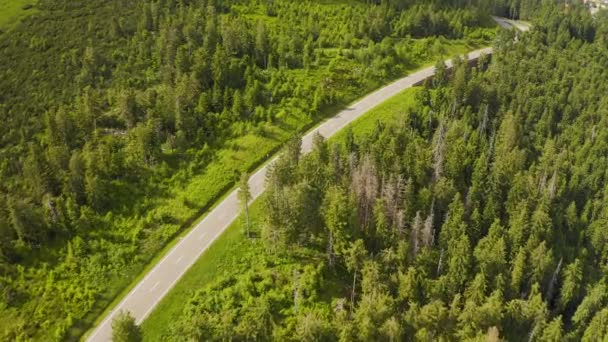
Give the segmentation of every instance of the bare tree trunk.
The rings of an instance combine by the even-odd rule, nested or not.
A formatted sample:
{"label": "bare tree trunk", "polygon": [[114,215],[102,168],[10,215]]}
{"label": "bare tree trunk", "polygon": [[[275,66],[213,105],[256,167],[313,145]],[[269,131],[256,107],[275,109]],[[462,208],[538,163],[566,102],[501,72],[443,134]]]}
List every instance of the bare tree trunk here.
{"label": "bare tree trunk", "polygon": [[479,130],[482,137],[485,137],[486,132],[489,120],[489,105],[486,104],[485,106],[484,113],[481,124],[479,126]]}
{"label": "bare tree trunk", "polygon": [[549,182],[548,187],[548,191],[549,199],[552,200],[554,199],[556,194],[557,188],[557,173],[558,172],[554,171],[552,176]]}
{"label": "bare tree trunk", "polygon": [[422,224],[420,215],[420,211],[417,211],[414,220],[413,224],[412,224],[410,236],[411,240],[413,256],[414,256],[415,258],[418,253],[420,248],[421,230]]}
{"label": "bare tree trunk", "polygon": [[360,164],[355,169],[352,177],[353,189],[357,197],[359,212],[359,218],[364,231],[370,228],[371,211],[374,200],[377,198],[379,187],[379,182],[376,169],[369,155],[365,155]]}
{"label": "bare tree trunk", "polygon": [[333,238],[333,234],[330,230],[329,234],[328,251],[328,261],[329,265],[333,270],[335,263],[335,257],[333,247],[333,242],[334,244]]}
{"label": "bare tree trunk", "polygon": [[445,154],[445,141],[446,129],[444,125],[442,120],[437,130],[433,148],[433,182],[435,182],[441,178],[443,171],[443,166]]}
{"label": "bare tree trunk", "polygon": [[294,299],[293,297],[294,305],[294,309],[296,314],[298,313],[299,295],[299,274],[298,270],[294,270],[294,294],[293,292]]}
{"label": "bare tree trunk", "polygon": [[434,217],[434,201],[431,207],[431,211],[429,215],[425,221],[423,225],[422,234],[422,238],[423,244],[425,247],[430,249],[433,246],[434,242],[434,235],[435,233],[433,225]]}
{"label": "bare tree trunk", "polygon": [[555,286],[556,282],[557,284],[557,279],[562,266],[563,258],[561,258],[554,272],[546,295],[546,299],[547,303],[550,303],[552,299]]}
{"label": "bare tree trunk", "polygon": [[442,271],[442,265],[444,254],[444,249],[441,249],[440,256],[438,263],[437,272],[437,276],[440,276]]}
{"label": "bare tree trunk", "polygon": [[245,207],[246,225],[246,233],[248,238],[250,238],[250,219],[248,209],[248,203],[245,203]]}
{"label": "bare tree trunk", "polygon": [[352,313],[354,309],[355,290],[356,288],[357,270],[355,270],[353,280],[353,286],[351,294],[351,307],[350,314],[352,318]]}

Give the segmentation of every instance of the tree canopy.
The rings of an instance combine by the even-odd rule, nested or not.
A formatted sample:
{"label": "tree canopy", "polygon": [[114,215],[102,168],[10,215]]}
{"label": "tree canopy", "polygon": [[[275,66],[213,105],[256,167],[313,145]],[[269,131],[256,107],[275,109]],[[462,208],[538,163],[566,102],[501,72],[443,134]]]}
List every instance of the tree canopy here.
{"label": "tree canopy", "polygon": [[[605,101],[608,52],[603,21],[591,18],[583,8],[547,6],[539,10],[533,31],[514,37],[515,32],[500,32],[492,59],[483,58],[473,67],[457,59],[443,81],[431,82],[418,89],[414,106],[396,114],[394,122],[379,122],[365,134],[346,133],[339,141],[318,143],[308,156],[294,156],[289,147],[274,167],[263,202],[261,228],[271,231],[260,239],[266,250],[251,272],[229,273],[196,292],[180,317],[165,337],[171,341],[189,337],[196,339],[323,340],[474,340],[595,341],[607,338],[607,248],[605,224],[607,107]],[[326,174],[321,183],[309,174]]]}
{"label": "tree canopy", "polygon": [[[111,0],[39,0],[29,17],[0,36],[0,267],[0,340],[61,340],[78,338],[144,267],[170,241],[235,184],[239,174],[249,172],[293,135],[305,130],[345,104],[395,78],[454,51],[460,51],[489,43],[496,31],[487,10],[477,5],[464,8],[463,4],[419,1],[357,1],[151,0],[133,1]],[[311,218],[304,215],[292,222],[293,233],[280,235],[288,241],[303,239],[295,229]],[[295,186],[299,200],[321,203],[308,188]],[[420,28],[428,20],[434,24],[429,30]],[[280,205],[297,206],[295,199]],[[307,321],[314,327],[314,315]]]}

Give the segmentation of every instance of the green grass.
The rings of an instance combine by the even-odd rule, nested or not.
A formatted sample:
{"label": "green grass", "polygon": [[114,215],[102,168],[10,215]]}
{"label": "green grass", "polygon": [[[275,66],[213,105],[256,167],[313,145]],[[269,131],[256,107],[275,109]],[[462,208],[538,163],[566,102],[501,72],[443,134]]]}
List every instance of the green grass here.
{"label": "green grass", "polygon": [[[235,274],[249,268],[251,262],[256,260],[255,256],[265,253],[260,239],[247,239],[244,235],[243,219],[239,217],[226,230],[202,255],[163,299],[143,323],[144,341],[161,341],[168,332],[168,328],[181,315],[184,305],[192,296],[197,289],[201,289],[223,275],[230,274]],[[391,122],[398,120],[399,114],[414,104],[416,94],[420,88],[409,88],[381,104],[353,122],[349,126],[356,135],[363,135],[373,130],[376,121]],[[249,207],[253,226],[258,226],[262,218],[263,203],[262,199],[258,199]],[[344,130],[330,138],[330,142],[341,141],[345,135]]]}
{"label": "green grass", "polygon": [[4,31],[8,30],[18,23],[20,20],[36,11],[35,7],[31,7],[36,4],[36,0],[0,0],[0,30]]}
{"label": "green grass", "polygon": [[[348,125],[355,136],[363,136],[372,132],[375,126],[378,121],[389,124],[397,121],[407,108],[411,108],[415,102],[415,97],[421,87],[411,87],[392,97],[357,119]],[[342,141],[347,131],[343,129],[334,135],[330,140],[337,141]]]}

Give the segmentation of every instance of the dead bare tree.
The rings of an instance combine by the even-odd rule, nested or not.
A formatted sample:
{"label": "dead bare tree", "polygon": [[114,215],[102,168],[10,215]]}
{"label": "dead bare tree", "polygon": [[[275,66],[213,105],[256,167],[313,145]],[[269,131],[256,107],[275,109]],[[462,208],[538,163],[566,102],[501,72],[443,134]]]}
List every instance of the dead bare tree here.
{"label": "dead bare tree", "polygon": [[352,177],[352,188],[357,198],[358,206],[359,219],[364,230],[370,227],[372,219],[372,211],[375,200],[378,196],[379,181],[376,169],[374,163],[369,155],[365,155],[361,162],[355,170]]}
{"label": "dead bare tree", "polygon": [[547,302],[549,302],[552,300],[554,293],[555,286],[557,283],[558,277],[562,266],[563,258],[561,258],[552,276],[547,293],[545,297]]}
{"label": "dead bare tree", "polygon": [[387,181],[383,182],[381,196],[385,204],[388,219],[391,226],[394,230],[399,230],[399,213],[403,214],[401,209],[405,187],[405,183],[401,175],[396,176],[391,175]]}
{"label": "dead bare tree", "polygon": [[293,275],[294,281],[293,279],[294,284],[293,297],[294,305],[294,309],[297,315],[299,307],[299,272],[296,268],[296,270],[294,270]]}
{"label": "dead bare tree", "polygon": [[553,200],[555,197],[557,190],[557,173],[558,172],[554,171],[552,176],[548,183],[547,188],[548,195],[550,200]]}
{"label": "dead bare tree", "polygon": [[399,210],[396,215],[394,224],[394,228],[397,233],[398,236],[401,237],[404,235],[405,229],[405,225],[406,215],[404,210]]}
{"label": "dead bare tree", "polygon": [[480,134],[480,135],[485,137],[489,120],[489,106],[490,105],[486,104],[484,106],[482,119],[479,126],[478,127]]}
{"label": "dead bare tree", "polygon": [[543,170],[543,171],[539,179],[537,190],[537,193],[542,193],[546,186],[547,176],[546,171]]}
{"label": "dead bare tree", "polygon": [[446,130],[445,126],[442,120],[437,128],[433,144],[433,171],[434,169],[433,178],[434,182],[438,180],[442,175],[443,171],[443,166],[445,155],[445,140]]}
{"label": "dead bare tree", "polygon": [[434,234],[435,234],[433,225],[434,217],[434,202],[432,206],[431,205],[431,210],[424,223],[424,225],[422,231],[422,242],[424,246],[424,247],[429,248],[433,246],[434,240]]}
{"label": "dead bare tree", "polygon": [[412,224],[410,235],[411,244],[412,248],[413,255],[416,256],[418,253],[420,249],[420,238],[423,224],[420,212],[419,210],[416,214],[416,215]]}

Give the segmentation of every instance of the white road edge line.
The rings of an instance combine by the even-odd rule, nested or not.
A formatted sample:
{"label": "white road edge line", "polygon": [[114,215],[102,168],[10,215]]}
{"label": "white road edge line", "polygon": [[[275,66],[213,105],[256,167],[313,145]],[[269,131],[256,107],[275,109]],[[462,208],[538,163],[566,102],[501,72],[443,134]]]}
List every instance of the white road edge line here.
{"label": "white road edge line", "polygon": [[149,291],[151,292],[158,286],[160,282],[158,280]]}
{"label": "white road edge line", "polygon": [[224,231],[238,216],[238,213],[231,217],[231,221],[222,226],[222,227],[206,245],[200,251],[196,256],[188,265],[180,275],[169,284],[161,294],[153,303],[140,319],[136,321],[136,325],[140,325],[150,313],[151,311],[155,309],[157,305],[181,278],[200,257],[207,249]]}
{"label": "white road edge line", "polygon": [[[173,253],[180,249],[179,247],[183,245],[191,236],[197,232],[197,228],[206,222],[209,217],[209,214],[223,202],[220,202],[212,209],[204,217],[197,225],[180,240],[178,244],[173,247],[152,269],[138,284],[138,285],[127,294],[115,308],[111,310],[104,320],[102,320],[99,324],[94,326],[95,332],[86,338],[87,341],[92,341],[96,335],[98,335],[101,331],[100,327],[104,325],[109,321],[114,318],[115,315],[132,294],[137,292],[137,291],[145,282],[151,276],[160,268]],[[236,192],[235,189],[229,196]],[[157,302],[153,305],[155,306]]]}

